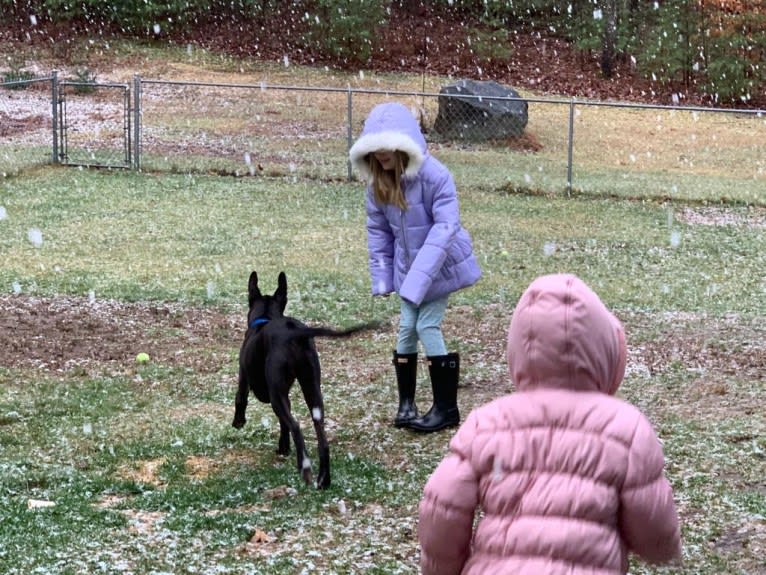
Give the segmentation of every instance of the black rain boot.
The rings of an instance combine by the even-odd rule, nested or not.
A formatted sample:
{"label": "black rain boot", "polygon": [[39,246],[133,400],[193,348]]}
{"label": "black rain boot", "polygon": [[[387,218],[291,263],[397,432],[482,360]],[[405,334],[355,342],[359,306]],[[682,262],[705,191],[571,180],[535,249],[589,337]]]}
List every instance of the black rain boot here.
{"label": "black rain boot", "polygon": [[392,362],[395,368],[397,382],[399,401],[399,407],[394,422],[394,427],[403,427],[407,425],[418,416],[417,408],[415,402],[415,397],[417,378],[417,353],[407,354],[399,354],[394,350]]}
{"label": "black rain boot", "polygon": [[459,356],[456,352],[441,356],[428,357],[429,370],[432,386],[434,401],[433,405],[425,415],[410,422],[408,427],[413,430],[421,432],[433,432],[459,425],[460,417],[457,402],[457,392],[459,376]]}

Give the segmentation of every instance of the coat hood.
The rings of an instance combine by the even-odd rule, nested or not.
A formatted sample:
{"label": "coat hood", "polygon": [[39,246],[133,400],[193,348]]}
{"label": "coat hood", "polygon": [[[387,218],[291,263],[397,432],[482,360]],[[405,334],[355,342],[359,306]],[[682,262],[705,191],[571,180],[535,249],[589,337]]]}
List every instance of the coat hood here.
{"label": "coat hood", "polygon": [[578,391],[598,391],[612,395],[617,391],[624,375],[627,354],[623,327],[619,321],[605,306],[599,298],[583,281],[571,274],[557,274],[538,277],[526,290],[516,306],[508,333],[507,358],[510,375],[517,389],[524,390],[543,388],[566,389]]}
{"label": "coat hood", "polygon": [[371,178],[371,173],[367,156],[373,152],[383,150],[393,151],[397,150],[406,153],[410,158],[405,172],[405,176],[413,176],[417,174],[427,155],[427,145],[417,120],[410,110],[402,104],[394,102],[377,105],[370,113],[365,122],[362,133],[349,152],[349,158],[353,167],[367,180]]}

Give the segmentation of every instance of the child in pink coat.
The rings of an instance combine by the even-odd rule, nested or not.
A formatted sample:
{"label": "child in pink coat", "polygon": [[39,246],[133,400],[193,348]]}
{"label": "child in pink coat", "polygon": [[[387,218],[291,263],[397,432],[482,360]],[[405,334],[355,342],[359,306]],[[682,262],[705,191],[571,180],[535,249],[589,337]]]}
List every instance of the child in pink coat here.
{"label": "child in pink coat", "polygon": [[[677,561],[681,558],[680,528],[672,491],[663,471],[664,457],[660,442],[647,418],[636,407],[614,397],[625,371],[626,351],[623,328],[592,290],[572,274],[540,276],[527,288],[514,311],[508,335],[507,356],[510,376],[518,391],[475,409],[452,438],[449,452],[427,481],[419,510],[420,565],[423,575],[500,575],[624,575],[628,569],[628,555],[632,552],[647,561],[659,563]],[[480,509],[479,518],[474,532],[474,519]]]}

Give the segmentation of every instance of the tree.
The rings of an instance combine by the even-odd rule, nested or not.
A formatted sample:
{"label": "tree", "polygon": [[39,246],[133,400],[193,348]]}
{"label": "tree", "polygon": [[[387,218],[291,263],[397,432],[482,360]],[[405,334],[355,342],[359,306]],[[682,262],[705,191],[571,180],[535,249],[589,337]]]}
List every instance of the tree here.
{"label": "tree", "polygon": [[611,78],[613,71],[613,66],[617,48],[617,30],[618,8],[618,0],[601,0],[601,7],[603,23],[601,61],[601,70],[603,75],[608,78]]}

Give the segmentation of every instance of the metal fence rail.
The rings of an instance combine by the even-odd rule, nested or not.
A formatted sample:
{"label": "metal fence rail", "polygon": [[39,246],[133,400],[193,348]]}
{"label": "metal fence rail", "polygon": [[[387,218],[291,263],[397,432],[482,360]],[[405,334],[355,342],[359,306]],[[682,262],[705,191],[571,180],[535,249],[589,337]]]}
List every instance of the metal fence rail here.
{"label": "metal fence rail", "polygon": [[346,154],[370,109],[384,100],[398,100],[409,106],[420,121],[432,152],[450,167],[460,185],[506,190],[523,189],[548,193],[587,193],[721,200],[736,186],[740,196],[759,204],[766,204],[766,111],[697,108],[583,101],[572,99],[526,98],[529,120],[522,136],[490,141],[444,139],[434,129],[442,95],[435,93],[285,86],[172,81],[134,77],[132,85],[108,84],[81,85],[59,81],[56,72],[46,79],[0,84],[0,174],[45,162],[122,167],[154,171],[191,172],[253,176],[263,175],[343,179],[354,178]]}

